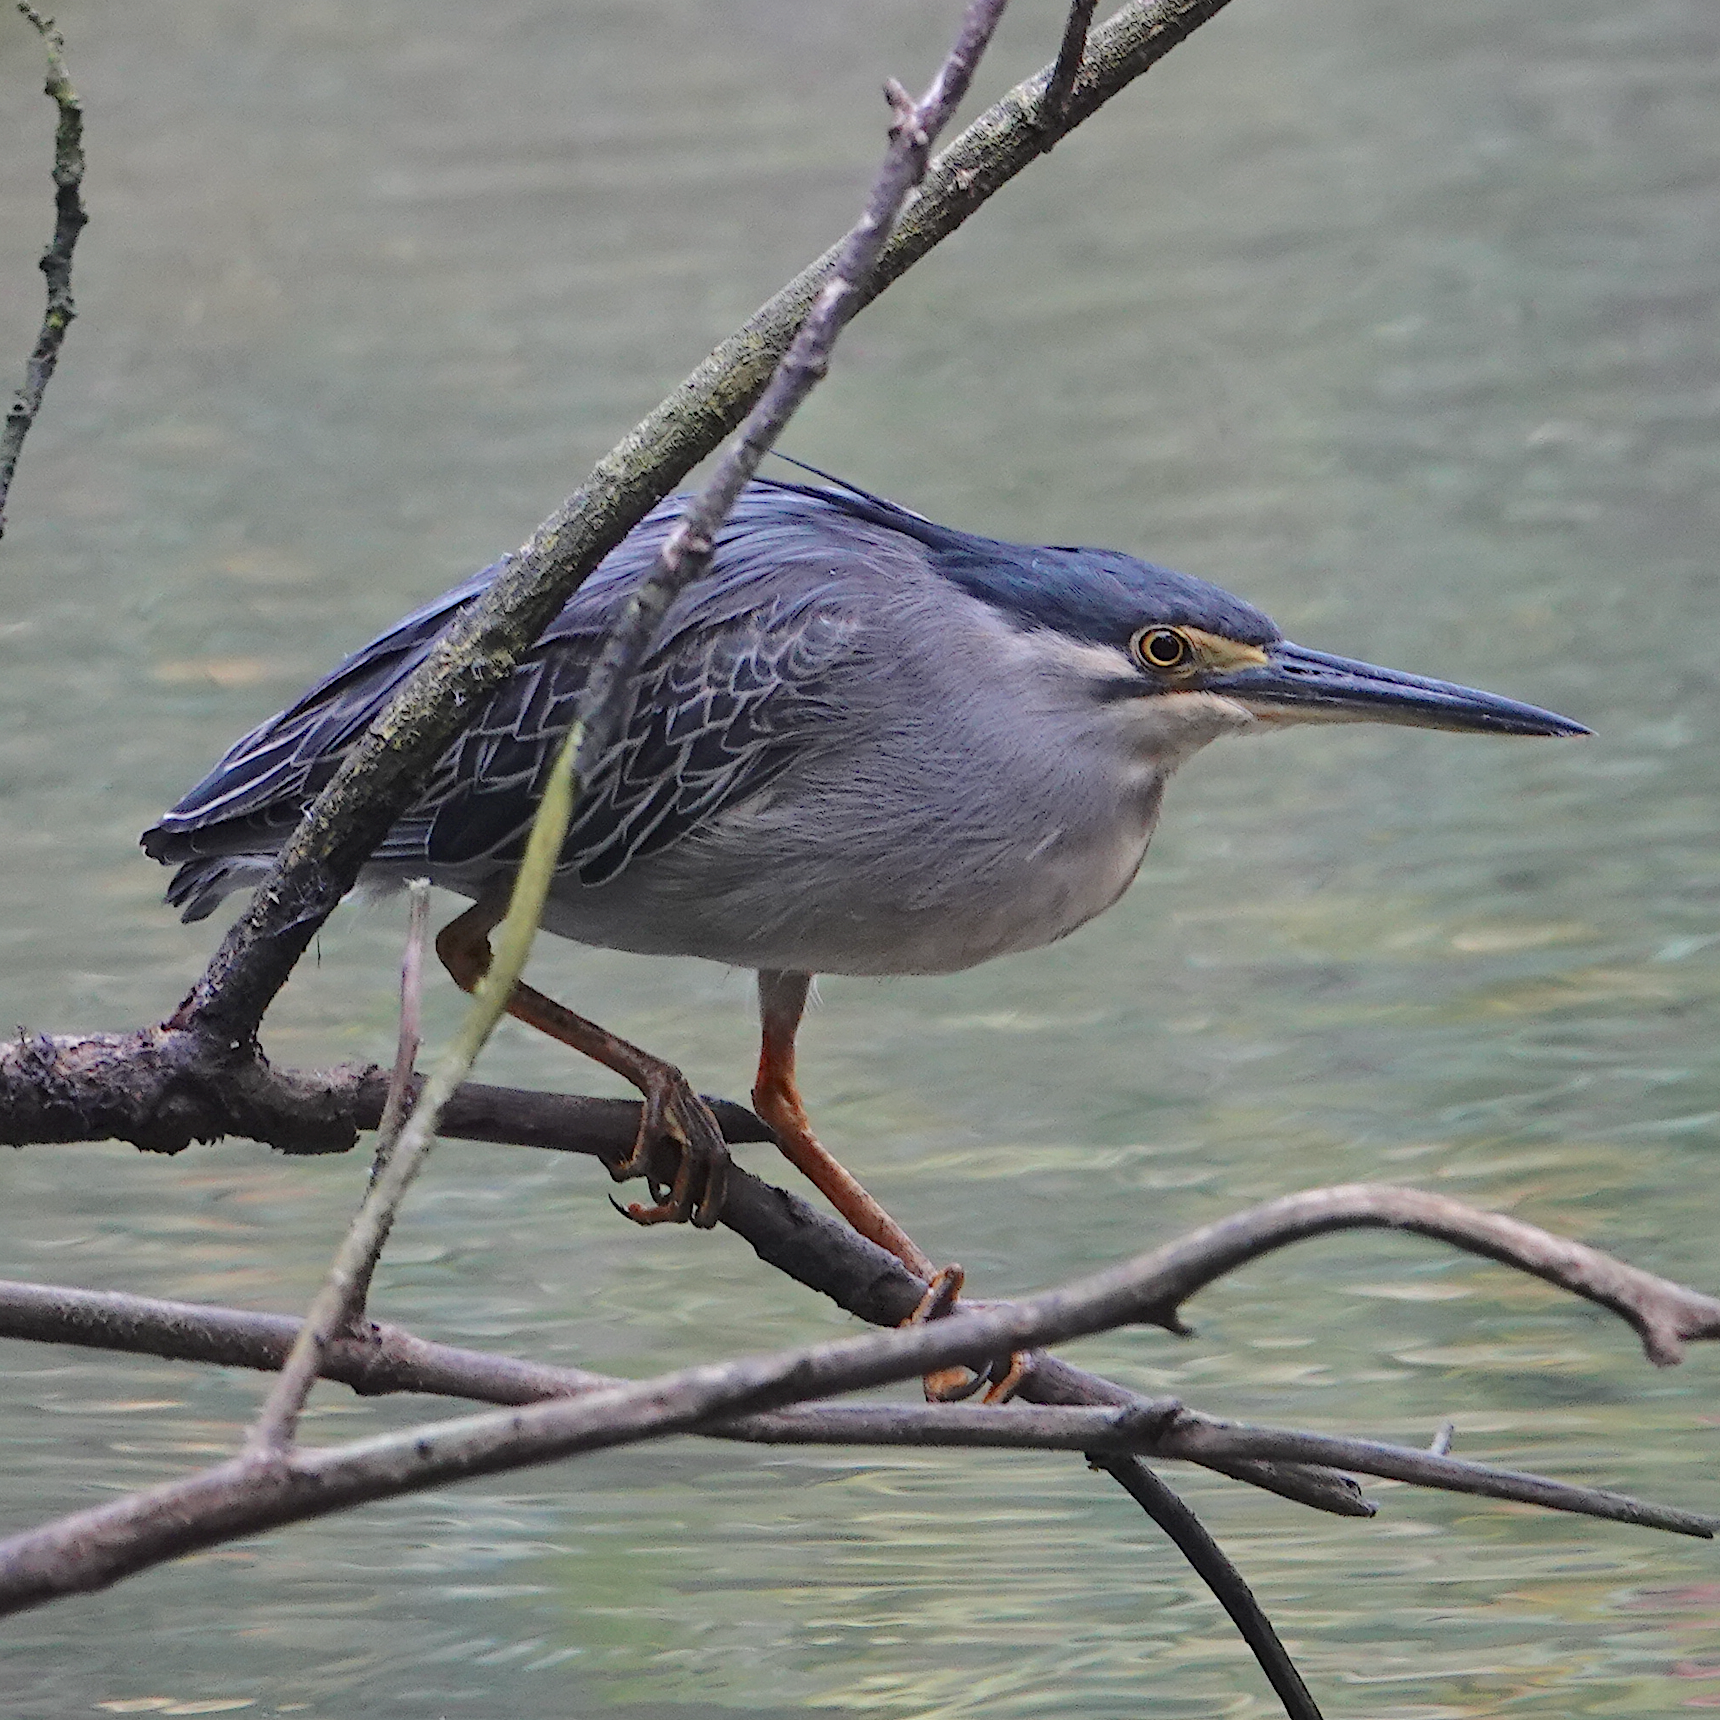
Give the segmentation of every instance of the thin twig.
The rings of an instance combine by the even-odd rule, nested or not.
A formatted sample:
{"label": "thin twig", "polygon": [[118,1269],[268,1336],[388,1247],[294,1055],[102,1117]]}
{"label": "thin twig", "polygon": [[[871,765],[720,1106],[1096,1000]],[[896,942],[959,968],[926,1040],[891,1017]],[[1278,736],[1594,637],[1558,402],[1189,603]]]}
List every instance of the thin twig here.
{"label": "thin twig", "polygon": [[[408,923],[401,967],[400,1006],[397,1045],[377,1132],[368,1187],[374,1187],[388,1163],[419,1089],[414,1077],[421,1041],[423,973],[429,926],[430,884],[427,879],[414,879],[407,884]],[[359,1268],[350,1294],[345,1324],[352,1327],[362,1319],[367,1305],[378,1256]]]}
{"label": "thin twig", "polygon": [[396,1052],[383,1108],[378,1124],[372,1179],[381,1171],[407,1114],[414,1094],[413,1079],[420,1046],[424,959],[427,950],[431,885],[427,879],[414,879],[407,884],[408,925],[401,967],[400,1010]]}
{"label": "thin twig", "polygon": [[47,304],[37,340],[26,366],[25,379],[0,431],[0,537],[4,532],[6,502],[23,442],[39,411],[69,325],[76,315],[71,289],[72,254],[78,235],[88,218],[80,196],[85,163],[82,147],[82,108],[64,67],[64,38],[52,21],[21,0],[17,8],[42,36],[49,66],[44,89],[58,109],[53,170],[56,216],[54,235],[38,263],[46,279]]}
{"label": "thin twig", "polygon": [[1044,149],[1047,154],[1067,128],[1073,91],[1082,64],[1096,0],[1072,0],[1058,54],[1035,116],[1035,122],[1044,134]]}
{"label": "thin twig", "polygon": [[1203,1454],[1280,1458],[1340,1465],[1363,1473],[1461,1493],[1512,1500],[1702,1538],[1712,1538],[1717,1518],[1641,1502],[1610,1490],[1576,1487],[1530,1474],[1490,1468],[1415,1447],[1404,1447],[1349,1437],[1267,1429],[1203,1419],[1179,1424],[1164,1440],[1164,1454],[1200,1460]]}

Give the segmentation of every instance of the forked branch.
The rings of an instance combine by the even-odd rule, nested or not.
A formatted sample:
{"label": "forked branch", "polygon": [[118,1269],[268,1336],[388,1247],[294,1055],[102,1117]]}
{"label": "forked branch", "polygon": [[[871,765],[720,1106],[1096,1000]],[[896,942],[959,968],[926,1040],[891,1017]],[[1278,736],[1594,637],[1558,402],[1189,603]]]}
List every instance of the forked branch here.
{"label": "forked branch", "polygon": [[[1443,1450],[1231,1422],[1204,1414],[1172,1398],[1145,1399],[1124,1393],[1117,1405],[817,1404],[716,1420],[689,1430],[704,1436],[761,1444],[1077,1451],[1096,1457],[1126,1454],[1191,1462],[1228,1474],[1243,1463],[1282,1460],[1347,1469],[1446,1491],[1490,1497],[1704,1538],[1712,1535],[1713,1518],[1620,1495],[1453,1458]],[[0,1281],[0,1336],[268,1371],[281,1366],[303,1326],[290,1317],[57,1286]],[[626,1379],[430,1342],[392,1325],[367,1321],[360,1333],[334,1340],[323,1351],[322,1376],[368,1396],[408,1392],[512,1406],[580,1396],[631,1385]],[[1346,1515],[1373,1515],[1371,1507]]]}

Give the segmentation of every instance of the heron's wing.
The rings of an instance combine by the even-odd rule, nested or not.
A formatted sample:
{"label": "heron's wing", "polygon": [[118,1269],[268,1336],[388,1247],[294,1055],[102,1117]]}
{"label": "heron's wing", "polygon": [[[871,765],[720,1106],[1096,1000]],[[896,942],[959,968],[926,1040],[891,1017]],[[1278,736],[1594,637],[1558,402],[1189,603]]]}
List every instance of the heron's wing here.
{"label": "heron's wing", "polygon": [[[589,886],[608,882],[637,857],[664,849],[728,806],[759,791],[829,730],[828,674],[850,647],[855,623],[814,606],[792,603],[744,609],[714,621],[682,627],[646,660],[618,741],[602,759],[578,805],[563,851],[563,865]],[[543,787],[603,640],[600,631],[564,631],[539,645],[440,762],[415,810],[393,830],[377,859],[481,870],[518,861]]]}
{"label": "heron's wing", "polygon": [[[563,859],[589,885],[612,879],[631,859],[666,847],[718,812],[767,785],[803,749],[828,732],[827,672],[849,649],[859,627],[852,611],[829,601],[829,542],[817,542],[818,558],[796,563],[789,533],[757,528],[722,539],[711,574],[670,613],[663,638],[642,667],[622,732],[580,800]],[[434,767],[416,803],[372,856],[380,864],[501,870],[518,859],[547,774],[609,626],[656,549],[657,528],[630,538],[580,592]],[[496,576],[492,567],[379,636],[289,708],[247,736],[143,838],[146,852],[165,863],[271,852],[281,844],[375,715],[427,654],[446,621]]]}

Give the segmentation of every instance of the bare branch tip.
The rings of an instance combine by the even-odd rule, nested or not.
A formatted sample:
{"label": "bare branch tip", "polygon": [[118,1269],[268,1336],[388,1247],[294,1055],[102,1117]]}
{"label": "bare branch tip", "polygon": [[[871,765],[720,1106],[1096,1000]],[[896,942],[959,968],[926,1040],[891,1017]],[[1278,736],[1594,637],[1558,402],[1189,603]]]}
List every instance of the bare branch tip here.
{"label": "bare branch tip", "polygon": [[[65,47],[64,36],[57,27],[54,17],[40,13],[23,0],[18,0],[18,10],[37,31],[47,47],[50,65],[50,76],[63,76],[63,64],[60,57]],[[51,86],[48,93],[55,94]]]}
{"label": "bare branch tip", "polygon": [[913,149],[924,150],[929,146],[930,136],[921,119],[921,108],[904,86],[895,78],[887,78],[884,83],[884,94],[893,116],[887,134],[892,143],[899,142],[905,137]]}

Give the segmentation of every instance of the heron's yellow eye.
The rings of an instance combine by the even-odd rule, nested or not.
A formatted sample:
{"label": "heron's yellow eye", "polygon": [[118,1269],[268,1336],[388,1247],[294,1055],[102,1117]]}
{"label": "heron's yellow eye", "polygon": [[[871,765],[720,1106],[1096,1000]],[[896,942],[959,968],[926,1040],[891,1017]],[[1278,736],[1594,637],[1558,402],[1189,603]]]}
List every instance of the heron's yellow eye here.
{"label": "heron's yellow eye", "polygon": [[1138,660],[1147,668],[1160,671],[1173,670],[1186,664],[1190,659],[1192,648],[1186,636],[1177,629],[1162,626],[1143,629],[1133,639],[1133,648]]}

